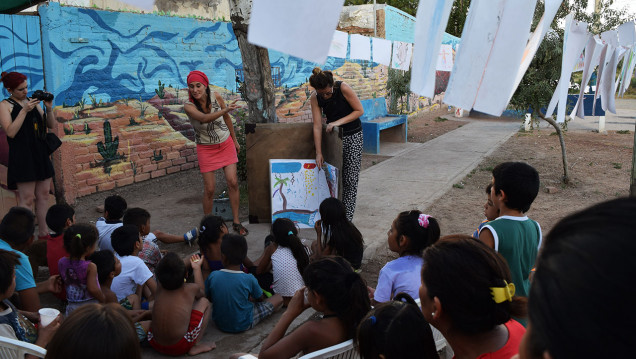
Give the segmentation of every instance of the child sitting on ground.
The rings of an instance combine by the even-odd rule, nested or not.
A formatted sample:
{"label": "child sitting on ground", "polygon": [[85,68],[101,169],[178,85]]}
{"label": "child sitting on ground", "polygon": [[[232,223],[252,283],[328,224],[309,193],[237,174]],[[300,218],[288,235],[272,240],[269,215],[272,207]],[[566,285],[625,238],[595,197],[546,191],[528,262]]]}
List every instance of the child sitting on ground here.
{"label": "child sitting on ground", "polygon": [[140,208],[130,208],[125,212],[123,219],[123,225],[134,225],[138,228],[139,234],[143,240],[143,246],[138,255],[153,274],[155,272],[155,268],[161,259],[162,255],[161,251],[156,243],[156,237],[150,233],[150,213],[144,209]]}
{"label": "child sitting on ground", "polygon": [[151,228],[150,222],[151,216],[149,212],[142,208],[130,208],[125,213],[123,219],[123,224],[134,224],[138,226],[141,234],[144,241],[149,241],[156,244],[157,240],[167,244],[183,242],[190,245],[195,241],[198,235],[198,231],[196,227],[188,231],[181,236],[167,233],[157,230],[151,232],[150,228]]}
{"label": "child sitting on ground", "polygon": [[258,276],[259,274],[272,271],[273,275],[272,289],[274,293],[280,294],[283,298],[283,306],[287,306],[296,291],[305,286],[301,275],[309,263],[309,258],[306,248],[298,237],[298,230],[293,222],[286,218],[278,218],[272,224],[271,230],[272,238],[272,242],[266,246],[264,252],[259,261],[256,273]]}
{"label": "child sitting on ground", "polygon": [[498,165],[492,171],[493,177],[492,181],[491,198],[495,208],[499,210],[499,216],[496,220],[489,222],[480,230],[479,239],[499,253],[506,259],[511,272],[512,280],[516,288],[516,295],[526,297],[528,296],[530,285],[529,275],[534,265],[541,244],[542,236],[541,229],[538,223],[528,218],[524,213],[528,211],[538,193],[540,184],[538,172],[531,166],[522,162],[506,162]]}
{"label": "child sitting on ground", "polygon": [[420,274],[423,262],[422,257],[423,250],[436,242],[440,236],[440,228],[436,219],[417,210],[401,212],[394,220],[388,232],[388,246],[390,250],[399,254],[399,258],[387,263],[380,271],[376,289],[369,288],[370,295],[373,303],[386,302],[392,299],[398,293],[403,292],[414,298],[419,298]]}
{"label": "child sitting on ground", "polygon": [[169,251],[159,263],[156,270],[158,284],[155,302],[153,309],[153,319],[148,336],[149,342],[154,349],[161,353],[175,356],[187,354],[194,355],[212,350],[217,346],[213,343],[197,343],[198,339],[203,336],[209,320],[210,312],[210,302],[205,298],[204,285],[201,270],[202,261],[199,255],[194,255],[190,258],[194,276],[194,283],[184,283],[186,272],[186,266],[176,253]]}
{"label": "child sitting on ground", "polygon": [[[20,263],[20,256],[16,253],[0,249],[0,336],[18,340],[34,344],[39,346],[45,348],[52,336],[59,327],[61,316],[59,316],[51,323],[45,327],[41,327],[37,329],[27,316],[36,321],[38,317],[37,313],[24,312],[18,311],[15,307],[8,299],[14,294],[16,282],[15,269]],[[8,353],[0,348],[0,354],[6,354]]]}
{"label": "child sitting on ground", "polygon": [[489,183],[485,189],[487,196],[487,200],[484,206],[484,217],[487,218],[483,220],[478,227],[478,229],[474,231],[473,236],[475,238],[479,238],[479,233],[484,226],[490,221],[492,221],[499,217],[499,213],[498,209],[494,207],[494,204],[491,197],[491,193],[492,183]]}
{"label": "child sitting on ground", "polygon": [[50,275],[54,275],[59,274],[58,265],[59,258],[65,257],[69,255],[64,246],[64,240],[63,236],[65,230],[75,223],[75,212],[73,208],[67,204],[55,204],[48,209],[46,216],[47,227],[54,232],[47,237],[47,263]]}
{"label": "child sitting on ground", "polygon": [[98,237],[97,229],[92,224],[75,224],[67,229],[64,234],[64,247],[70,256],[61,258],[58,262],[58,266],[66,292],[68,304],[66,308],[66,313],[67,317],[74,310],[83,305],[90,303],[104,302],[104,296],[99,286],[97,275],[97,266],[85,258],[89,256],[96,250]]}
{"label": "child sitting on ground", "polygon": [[[288,307],[266,339],[262,344],[258,359],[264,359],[273,358],[278,359],[291,358],[302,352],[306,354],[341,343],[354,337],[357,326],[370,309],[370,304],[365,282],[342,257],[331,256],[312,262],[302,274],[307,287],[297,291],[290,302]],[[322,317],[318,319],[308,320],[286,336],[286,331],[293,321],[310,306],[317,311],[323,313]],[[240,356],[236,354],[232,357]]]}
{"label": "child sitting on ground", "polygon": [[268,317],[282,306],[283,300],[281,296],[276,294],[266,299],[255,277],[240,270],[241,264],[247,255],[247,242],[243,236],[230,234],[225,234],[222,240],[221,247],[222,260],[224,269],[212,272],[205,282],[205,288],[206,296],[211,299],[213,306],[212,318],[220,330],[233,333],[242,332],[251,328],[264,319]]}
{"label": "child sitting on ground", "polygon": [[98,245],[100,250],[109,250],[114,252],[111,242],[111,235],[113,231],[123,225],[121,219],[124,213],[127,208],[127,204],[124,198],[118,195],[111,195],[104,200],[104,210],[103,217],[98,218],[96,222],[96,227],[99,233]]}
{"label": "child sitting on ground", "polygon": [[370,311],[360,323],[355,338],[361,359],[397,359],[414,357],[428,359],[438,359],[438,355],[431,327],[424,317],[418,305],[408,294],[398,293],[391,301],[380,304]]}
{"label": "child sitting on ground", "polygon": [[[203,278],[207,278],[210,273],[224,268],[221,258],[221,245],[223,236],[229,232],[227,227],[224,221],[221,217],[212,215],[205,215],[201,221],[198,231],[198,243],[201,255],[204,260],[201,267]],[[240,269],[251,268],[255,267],[254,263],[246,256],[242,264]],[[187,270],[191,269],[189,257],[185,259]]]}
{"label": "child sitting on ground", "polygon": [[[111,290],[112,280],[121,273],[121,264],[113,252],[107,251],[97,251],[88,258],[97,266],[98,281],[105,298],[105,303],[118,303],[116,294]],[[150,326],[151,311],[147,310],[141,310],[138,296],[132,293],[125,302],[120,304],[127,310],[127,313],[133,322],[140,342],[146,339],[148,330]]]}
{"label": "child sitting on ground", "polygon": [[315,223],[315,228],[317,235],[317,239],[312,245],[312,257],[317,258],[328,255],[338,255],[347,259],[356,270],[360,269],[363,256],[364,244],[362,235],[352,222],[347,219],[345,206],[341,201],[336,198],[330,197],[322,201],[319,207],[321,219]]}
{"label": "child sitting on ground", "polygon": [[[129,295],[137,293],[139,297],[143,286],[147,286],[152,296],[155,294],[156,284],[152,273],[144,263],[142,259],[137,256],[143,246],[137,226],[131,225],[124,225],[112,232],[112,244],[114,249],[120,260],[122,269],[120,274],[114,278],[111,287],[112,291],[116,294],[117,299],[120,303],[126,300]],[[151,296],[148,300],[152,300]]]}

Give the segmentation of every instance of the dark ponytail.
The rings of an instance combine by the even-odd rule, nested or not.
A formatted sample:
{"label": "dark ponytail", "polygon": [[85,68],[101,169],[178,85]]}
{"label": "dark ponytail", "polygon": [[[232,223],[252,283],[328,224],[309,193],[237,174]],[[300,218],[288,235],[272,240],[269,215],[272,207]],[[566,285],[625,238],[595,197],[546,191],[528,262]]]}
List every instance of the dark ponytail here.
{"label": "dark ponytail", "polygon": [[227,227],[223,219],[219,216],[210,215],[206,215],[201,221],[199,227],[198,243],[201,253],[205,255],[207,251],[208,246],[218,242],[223,232],[222,229],[223,227]]}
{"label": "dark ponytail", "polygon": [[[408,255],[422,256],[423,250],[437,242],[440,236],[440,229],[438,221],[434,218],[424,214],[418,210],[412,210],[399,213],[395,223],[398,238],[402,235],[406,236],[409,240],[409,246],[403,254]],[[420,219],[420,214],[423,217]]]}
{"label": "dark ponytail", "polygon": [[306,286],[323,297],[325,301],[325,305],[339,317],[344,322],[349,339],[354,337],[357,326],[370,309],[370,302],[367,290],[366,284],[360,275],[354,271],[350,264],[343,257],[332,256],[324,257],[310,264],[304,272],[303,277]]}
{"label": "dark ponytail", "polygon": [[298,231],[292,220],[285,218],[277,218],[272,225],[272,233],[274,237],[274,242],[283,247],[287,247],[291,250],[293,255],[296,260],[298,269],[301,274],[304,272],[309,263],[309,257],[305,249],[305,247],[298,236]]}
{"label": "dark ponytail", "polygon": [[95,245],[98,239],[98,232],[95,226],[91,224],[81,223],[77,224],[74,224],[64,231],[64,247],[69,254],[71,259],[79,259],[85,253],[87,249]]}
{"label": "dark ponytail", "polygon": [[319,90],[323,89],[327,87],[333,87],[334,83],[332,71],[324,71],[319,68],[320,67],[316,67],[312,70],[312,74],[309,78],[310,85],[315,89]]}

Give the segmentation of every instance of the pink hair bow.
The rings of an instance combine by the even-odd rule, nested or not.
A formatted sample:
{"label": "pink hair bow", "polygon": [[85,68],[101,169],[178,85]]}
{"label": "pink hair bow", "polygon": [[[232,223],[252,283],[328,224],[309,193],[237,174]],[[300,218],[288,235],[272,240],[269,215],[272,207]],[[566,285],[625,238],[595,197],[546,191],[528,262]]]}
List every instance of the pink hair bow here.
{"label": "pink hair bow", "polygon": [[418,222],[420,226],[424,228],[428,228],[430,215],[424,214],[420,214],[418,217]]}

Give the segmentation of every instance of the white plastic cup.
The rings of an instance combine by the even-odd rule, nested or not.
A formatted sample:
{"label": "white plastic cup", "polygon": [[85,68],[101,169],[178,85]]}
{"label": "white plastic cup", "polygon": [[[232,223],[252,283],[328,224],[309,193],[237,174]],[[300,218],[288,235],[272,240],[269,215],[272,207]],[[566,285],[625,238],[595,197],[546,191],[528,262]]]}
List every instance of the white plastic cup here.
{"label": "white plastic cup", "polygon": [[41,327],[45,327],[49,325],[56,318],[57,318],[60,313],[60,311],[56,309],[52,308],[43,308],[38,311],[40,315],[40,323]]}

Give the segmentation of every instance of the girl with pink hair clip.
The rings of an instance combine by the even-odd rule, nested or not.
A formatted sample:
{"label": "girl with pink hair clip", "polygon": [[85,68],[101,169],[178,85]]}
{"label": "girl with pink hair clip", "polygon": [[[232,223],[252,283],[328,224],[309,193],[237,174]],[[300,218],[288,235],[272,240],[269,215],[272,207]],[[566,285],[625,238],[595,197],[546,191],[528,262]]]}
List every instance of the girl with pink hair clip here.
{"label": "girl with pink hair clip", "polygon": [[400,292],[404,292],[415,298],[419,298],[420,274],[423,262],[422,255],[424,249],[436,242],[440,236],[440,228],[436,219],[417,210],[413,210],[400,213],[393,221],[387,235],[388,246],[391,251],[399,254],[399,258],[387,263],[380,272],[376,289],[369,287],[369,293],[373,304],[390,301]]}

